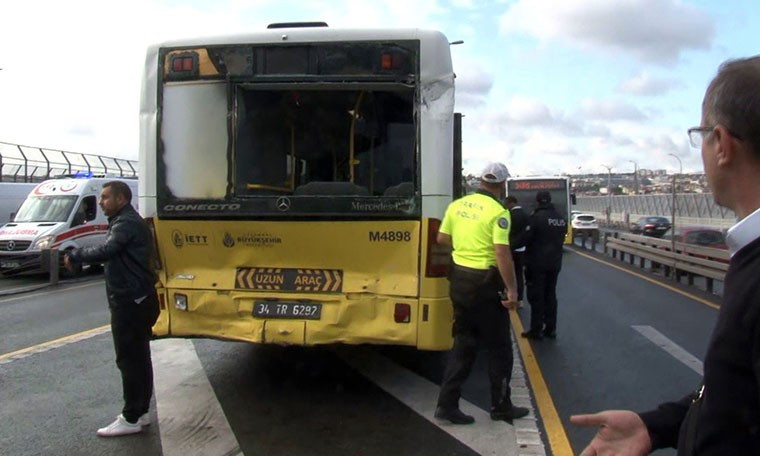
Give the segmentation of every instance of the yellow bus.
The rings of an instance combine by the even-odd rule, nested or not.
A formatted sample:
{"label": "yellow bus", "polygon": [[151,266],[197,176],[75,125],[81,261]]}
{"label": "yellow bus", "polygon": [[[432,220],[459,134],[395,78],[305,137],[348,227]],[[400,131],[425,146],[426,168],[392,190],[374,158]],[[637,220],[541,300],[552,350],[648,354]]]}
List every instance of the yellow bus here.
{"label": "yellow bus", "polygon": [[153,330],[157,337],[201,337],[285,345],[352,344],[394,344],[439,351],[450,347],[452,314],[446,277],[450,252],[434,242],[446,205],[461,192],[461,116],[454,113],[454,80],[448,39],[440,32],[413,29],[337,30],[322,24],[300,24],[274,24],[264,31],[244,35],[182,40],[159,44],[148,48],[142,89],[140,131],[140,211],[151,220],[157,243],[161,315]]}
{"label": "yellow bus", "polygon": [[520,177],[508,178],[507,183],[507,195],[515,196],[525,212],[529,215],[536,209],[536,195],[538,191],[547,191],[551,194],[552,203],[557,210],[566,217],[568,230],[565,239],[565,244],[572,244],[573,240],[571,221],[571,209],[575,202],[575,195],[571,193],[570,177],[565,176],[533,176],[529,177]]}

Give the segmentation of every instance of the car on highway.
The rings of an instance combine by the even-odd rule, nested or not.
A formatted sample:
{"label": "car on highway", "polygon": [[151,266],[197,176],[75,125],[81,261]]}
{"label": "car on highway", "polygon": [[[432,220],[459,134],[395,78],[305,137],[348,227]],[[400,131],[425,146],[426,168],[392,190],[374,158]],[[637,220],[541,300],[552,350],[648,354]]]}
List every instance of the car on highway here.
{"label": "car on highway", "polygon": [[728,249],[724,232],[718,228],[706,226],[678,226],[664,234],[663,239],[673,239],[677,242],[681,242],[700,246],[721,249]]}
{"label": "car on highway", "polygon": [[671,228],[671,222],[666,217],[658,216],[644,216],[630,224],[630,232],[634,234],[638,234],[660,238]]}
{"label": "car on highway", "polygon": [[594,239],[598,238],[598,231],[599,227],[596,219],[594,215],[588,213],[576,212],[571,215],[571,222],[573,237],[585,235]]}

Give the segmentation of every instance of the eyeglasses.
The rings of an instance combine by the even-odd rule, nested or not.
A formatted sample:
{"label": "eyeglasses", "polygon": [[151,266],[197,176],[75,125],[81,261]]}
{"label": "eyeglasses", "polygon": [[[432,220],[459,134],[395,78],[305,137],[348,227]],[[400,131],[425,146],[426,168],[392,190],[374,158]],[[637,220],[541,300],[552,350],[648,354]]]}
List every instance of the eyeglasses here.
{"label": "eyeglasses", "polygon": [[701,148],[703,141],[704,136],[712,132],[715,127],[692,127],[687,130],[690,143],[692,147],[697,148]]}
{"label": "eyeglasses", "polygon": [[[716,126],[712,126],[710,127],[693,127],[688,129],[687,131],[691,146],[695,148],[701,148],[704,138],[708,134],[713,132]],[[741,141],[742,140],[741,136],[740,136],[729,129],[727,129],[728,133],[735,138]]]}

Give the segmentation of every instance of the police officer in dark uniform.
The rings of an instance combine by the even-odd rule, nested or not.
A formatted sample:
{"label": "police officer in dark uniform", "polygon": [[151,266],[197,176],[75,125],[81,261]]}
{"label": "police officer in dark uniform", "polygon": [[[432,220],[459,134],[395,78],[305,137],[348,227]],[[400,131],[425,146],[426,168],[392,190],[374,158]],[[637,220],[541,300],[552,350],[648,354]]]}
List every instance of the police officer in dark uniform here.
{"label": "police officer in dark uniform", "polygon": [[510,246],[513,259],[517,288],[518,298],[518,307],[521,308],[524,297],[524,265],[525,239],[524,233],[528,224],[528,216],[514,195],[510,195],[505,198],[505,204],[509,211],[511,219],[510,236]]}
{"label": "police officer in dark uniform", "polygon": [[566,217],[559,213],[551,203],[551,194],[546,191],[539,191],[536,197],[537,207],[530,217],[526,233],[525,274],[528,300],[531,307],[530,329],[521,335],[529,339],[556,338],[557,301],[556,292],[556,285],[562,262],[563,245],[567,229],[567,222]]}
{"label": "police officer in dark uniform", "polygon": [[529,411],[525,408],[512,405],[509,385],[513,363],[510,333],[509,309],[516,305],[517,293],[509,242],[510,215],[497,198],[502,196],[509,173],[502,163],[490,163],[482,173],[480,189],[475,193],[452,202],[447,209],[437,237],[437,243],[453,246],[450,292],[454,313],[453,337],[454,343],[445,371],[434,417],[458,424],[471,424],[475,419],[458,409],[462,385],[468,377],[477,354],[478,343],[487,347],[489,358],[489,377],[491,389],[491,419],[508,421],[525,416]]}

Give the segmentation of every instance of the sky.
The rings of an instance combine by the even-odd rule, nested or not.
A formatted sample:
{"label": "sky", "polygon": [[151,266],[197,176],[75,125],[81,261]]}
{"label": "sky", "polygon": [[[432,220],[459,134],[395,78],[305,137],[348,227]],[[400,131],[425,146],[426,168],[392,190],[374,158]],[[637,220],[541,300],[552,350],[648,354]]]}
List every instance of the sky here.
{"label": "sky", "polygon": [[699,125],[703,92],[723,61],[759,54],[756,27],[760,20],[760,5],[753,0],[250,0],[132,0],[128,2],[24,0],[0,2],[0,142],[134,159],[138,158],[140,85],[148,45],[178,38],[258,31],[275,22],[324,21],[334,28],[412,27],[442,31],[450,41],[464,40],[451,48],[456,80],[456,111],[463,113],[463,157],[465,172],[476,174],[490,161],[505,162],[513,176],[591,173],[633,173],[633,168],[701,173],[700,151],[689,147],[686,129]]}

